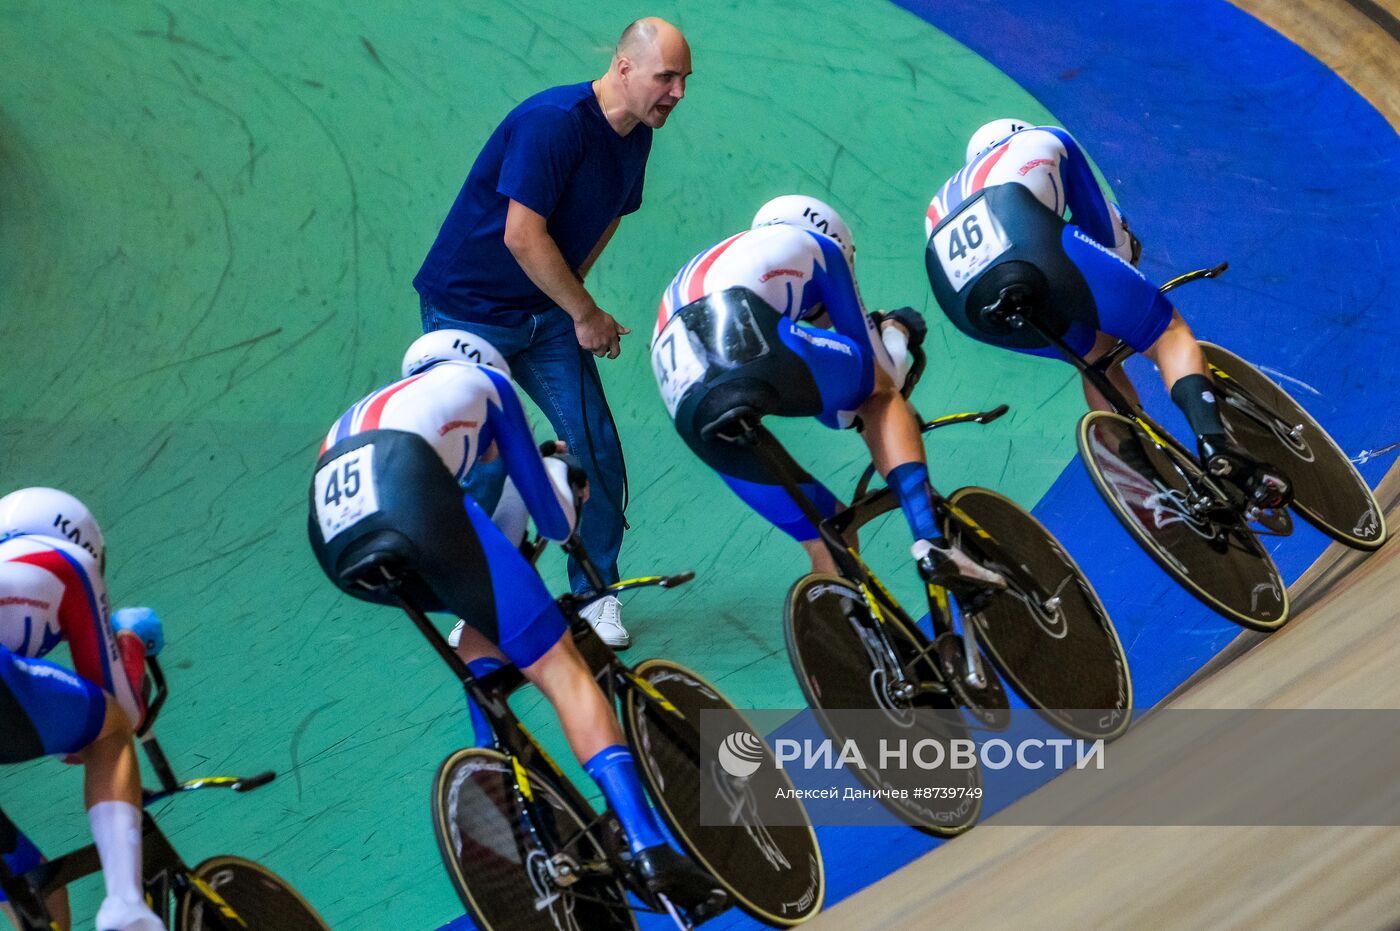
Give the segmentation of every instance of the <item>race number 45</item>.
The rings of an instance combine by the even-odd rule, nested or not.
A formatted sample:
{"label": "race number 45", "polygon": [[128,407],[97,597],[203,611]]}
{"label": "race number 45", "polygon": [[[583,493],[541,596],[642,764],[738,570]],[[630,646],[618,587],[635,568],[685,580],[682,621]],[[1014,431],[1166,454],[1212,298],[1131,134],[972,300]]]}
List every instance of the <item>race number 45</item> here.
{"label": "race number 45", "polygon": [[978,199],[963,210],[934,234],[933,245],[946,276],[957,292],[963,289],[973,278],[1010,247],[1010,241],[990,211],[985,199]]}
{"label": "race number 45", "polygon": [[323,540],[327,542],[349,527],[380,509],[374,477],[373,464],[374,445],[370,444],[350,451],[326,463],[316,472],[314,480],[315,509]]}

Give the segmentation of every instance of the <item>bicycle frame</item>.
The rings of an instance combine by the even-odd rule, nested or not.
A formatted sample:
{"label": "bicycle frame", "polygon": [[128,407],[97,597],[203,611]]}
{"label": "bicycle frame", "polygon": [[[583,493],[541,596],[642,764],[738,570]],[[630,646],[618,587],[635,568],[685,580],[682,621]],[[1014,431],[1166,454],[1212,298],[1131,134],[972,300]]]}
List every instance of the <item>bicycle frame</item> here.
{"label": "bicycle frame", "polygon": [[[748,443],[818,532],[822,541],[842,575],[859,586],[874,623],[872,628],[892,669],[899,673],[895,691],[907,699],[923,689],[926,683],[909,681],[910,665],[932,655],[933,644],[845,538],[845,534],[898,507],[898,499],[888,487],[861,494],[838,514],[826,519],[799,485],[805,473],[781,444],[761,423],[746,413],[735,424],[743,431],[735,441]],[[925,585],[934,637],[954,630],[949,593],[941,586]],[[901,622],[918,644],[910,663],[903,662],[887,630],[887,614]],[[967,644],[969,682],[979,688],[985,681],[973,625],[965,624],[962,634]],[[947,684],[941,681],[932,684],[935,691],[946,694]],[[862,478],[861,487],[868,483],[868,478]],[[964,421],[949,418],[948,423]],[[966,416],[969,421],[980,415]],[[935,661],[931,668],[940,669]]]}
{"label": "bicycle frame", "polygon": [[[1108,372],[1135,352],[1125,341],[1119,340],[1097,361],[1091,363],[1077,353],[1060,337],[1041,326],[1034,317],[1018,307],[999,313],[1005,322],[1015,328],[1027,327],[1046,340],[1092,384],[1108,402],[1115,412],[1133,421],[1159,446],[1173,450],[1188,461],[1199,464],[1195,451],[1189,448],[1145,412],[1141,405],[1128,399],[1108,377]],[[1223,504],[1235,508],[1242,496],[1233,494],[1214,479],[1202,468],[1191,474],[1176,467],[1190,488],[1204,491],[1196,505],[1201,517],[1208,517],[1212,505]],[[1159,288],[1160,293],[1165,294],[1186,283],[1215,278],[1228,269],[1228,263],[1223,262],[1213,267],[1192,271],[1170,280]],[[1246,395],[1252,404],[1262,407],[1256,399]]]}
{"label": "bicycle frame", "polygon": [[[627,875],[618,841],[623,832],[612,811],[598,813],[509,707],[508,697],[527,680],[514,665],[506,665],[480,677],[475,676],[421,609],[397,592],[398,603],[460,682],[470,700],[476,703],[489,721],[495,748],[510,758],[517,792],[529,827],[553,860],[562,854],[572,857],[568,867],[576,875],[607,877]],[[636,676],[578,615],[577,606],[604,595],[647,586],[671,587],[689,581],[694,573],[636,578],[605,586],[580,543],[571,539],[563,548],[578,560],[598,594],[585,598],[566,594],[557,600],[570,624],[570,634],[598,681],[610,706],[633,690],[647,702],[683,721],[679,711],[649,683]],[[537,802],[526,768],[550,774],[551,787],[580,815],[589,816],[583,831],[571,838],[555,837]],[[605,862],[589,862],[569,850],[585,836],[592,836],[604,850]],[[537,541],[526,548],[526,557],[537,556],[542,548]],[[663,912],[654,902],[646,901],[650,911]]]}

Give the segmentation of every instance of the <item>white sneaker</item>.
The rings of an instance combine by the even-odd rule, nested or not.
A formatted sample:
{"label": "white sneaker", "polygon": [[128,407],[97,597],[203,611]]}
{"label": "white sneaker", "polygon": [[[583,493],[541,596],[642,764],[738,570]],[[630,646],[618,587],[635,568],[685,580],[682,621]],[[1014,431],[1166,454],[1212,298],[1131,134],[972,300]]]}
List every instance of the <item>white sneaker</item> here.
{"label": "white sneaker", "polygon": [[615,596],[607,595],[590,604],[580,611],[580,616],[584,618],[607,645],[615,649],[621,650],[629,648],[631,644],[630,635],[622,624],[620,616],[620,600]]}
{"label": "white sneaker", "polygon": [[96,920],[97,931],[166,931],[164,923],[142,902],[134,902],[107,896],[99,909]]}
{"label": "white sneaker", "polygon": [[454,650],[458,648],[463,631],[466,625],[464,620],[459,619],[447,637],[447,643]]}

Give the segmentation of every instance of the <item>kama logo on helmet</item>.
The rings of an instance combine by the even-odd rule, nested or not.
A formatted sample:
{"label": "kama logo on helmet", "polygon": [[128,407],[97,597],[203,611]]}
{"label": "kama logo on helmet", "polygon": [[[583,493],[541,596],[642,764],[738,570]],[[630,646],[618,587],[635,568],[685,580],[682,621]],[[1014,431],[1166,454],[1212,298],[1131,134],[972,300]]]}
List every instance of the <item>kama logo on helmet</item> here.
{"label": "kama logo on helmet", "polygon": [[475,345],[466,343],[460,339],[454,339],[452,345],[452,349],[461,353],[467,359],[478,364],[482,364],[483,358],[480,348]]}
{"label": "kama logo on helmet", "polygon": [[60,513],[55,518],[53,525],[56,531],[56,536],[66,539],[84,549],[96,559],[99,555],[95,546],[91,541],[84,539],[79,528],[71,524],[71,520]]}
{"label": "kama logo on helmet", "polygon": [[803,217],[811,224],[813,228],[833,239],[839,243],[843,241],[839,235],[831,231],[829,221],[819,213],[810,207],[805,207],[803,211]]}
{"label": "kama logo on helmet", "polygon": [[765,743],[753,734],[745,731],[732,733],[722,741],[717,753],[721,768],[730,775],[736,778],[748,778],[758,770],[765,756]]}

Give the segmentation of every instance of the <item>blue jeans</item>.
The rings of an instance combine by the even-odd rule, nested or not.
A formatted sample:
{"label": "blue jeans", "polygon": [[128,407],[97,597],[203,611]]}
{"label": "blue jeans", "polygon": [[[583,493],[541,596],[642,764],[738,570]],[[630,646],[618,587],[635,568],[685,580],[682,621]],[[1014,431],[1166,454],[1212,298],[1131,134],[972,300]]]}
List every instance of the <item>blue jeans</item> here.
{"label": "blue jeans", "polygon": [[[572,318],[560,308],[519,315],[515,322],[501,324],[459,320],[437,309],[425,298],[420,299],[423,332],[449,328],[461,329],[480,336],[496,347],[507,359],[514,379],[547,416],[557,437],[563,440],[588,477],[591,492],[583,511],[578,535],[606,584],[619,580],[617,562],[623,535],[622,509],[624,470],[621,445],[599,382],[595,358],[577,344]],[[494,510],[506,478],[503,462],[474,466],[463,487],[488,513]],[[587,594],[592,588],[579,565],[571,558],[568,569],[572,591]]]}

